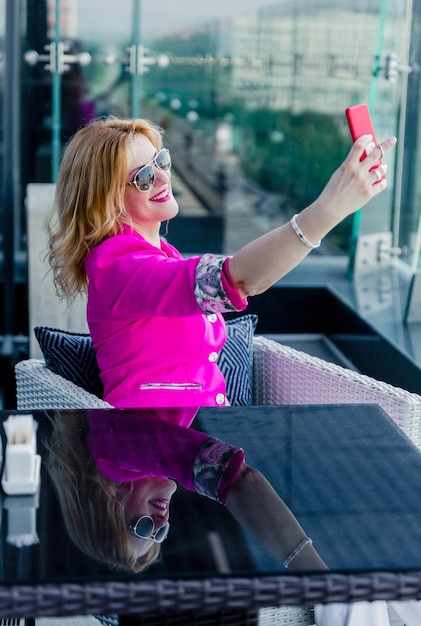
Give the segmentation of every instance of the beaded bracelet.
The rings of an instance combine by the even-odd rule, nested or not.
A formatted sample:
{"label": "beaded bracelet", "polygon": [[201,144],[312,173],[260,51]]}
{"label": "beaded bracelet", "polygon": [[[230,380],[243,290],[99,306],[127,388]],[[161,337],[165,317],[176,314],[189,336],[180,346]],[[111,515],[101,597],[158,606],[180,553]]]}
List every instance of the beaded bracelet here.
{"label": "beaded bracelet", "polygon": [[290,554],[283,562],[284,568],[288,568],[291,562],[302,550],[307,544],[313,544],[313,540],[309,537],[307,537],[302,540]]}
{"label": "beaded bracelet", "polygon": [[320,239],[316,244],[314,244],[309,241],[299,227],[296,221],[296,218],[298,214],[296,214],[291,218],[290,222],[293,229],[296,234],[305,246],[311,249],[315,249],[319,247],[321,243]]}

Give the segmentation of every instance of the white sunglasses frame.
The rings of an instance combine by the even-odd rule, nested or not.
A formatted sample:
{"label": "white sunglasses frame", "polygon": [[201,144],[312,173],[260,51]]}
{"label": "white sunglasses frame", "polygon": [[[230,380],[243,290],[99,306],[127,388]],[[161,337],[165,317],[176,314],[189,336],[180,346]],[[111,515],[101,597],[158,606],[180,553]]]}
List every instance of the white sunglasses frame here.
{"label": "white sunglasses frame", "polygon": [[[166,148],[161,148],[155,155],[153,159],[148,163],[139,168],[135,173],[132,181],[125,184],[128,187],[134,185],[138,191],[142,193],[146,193],[152,189],[154,185],[155,181],[155,171],[153,168],[156,167],[160,172],[166,173],[171,172],[172,162],[169,150]],[[137,177],[142,170],[152,166],[153,174],[151,185],[146,189],[141,189],[136,181]],[[169,165],[167,170],[162,169],[156,161],[159,156],[163,152],[167,154],[169,158]]]}

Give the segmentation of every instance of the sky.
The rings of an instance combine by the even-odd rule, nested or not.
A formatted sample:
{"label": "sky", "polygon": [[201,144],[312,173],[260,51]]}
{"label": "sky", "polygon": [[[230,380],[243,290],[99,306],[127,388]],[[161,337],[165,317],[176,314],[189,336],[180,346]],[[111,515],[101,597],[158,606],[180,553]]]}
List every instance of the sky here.
{"label": "sky", "polygon": [[143,0],[141,6],[142,35],[145,40],[161,36],[217,18],[221,19],[251,12],[263,7],[277,4],[276,0],[207,0],[203,3],[203,0]]}
{"label": "sky", "polygon": [[[263,7],[279,3],[280,0],[208,0],[204,2],[200,0],[139,0],[141,9],[140,18],[140,33],[142,42],[148,44],[150,41],[181,30],[191,28],[217,18],[221,19],[254,12]],[[75,26],[77,35],[82,39],[86,38],[90,41],[97,41],[104,45],[130,41],[133,28],[132,12],[133,8],[133,0],[73,0],[75,9]]]}

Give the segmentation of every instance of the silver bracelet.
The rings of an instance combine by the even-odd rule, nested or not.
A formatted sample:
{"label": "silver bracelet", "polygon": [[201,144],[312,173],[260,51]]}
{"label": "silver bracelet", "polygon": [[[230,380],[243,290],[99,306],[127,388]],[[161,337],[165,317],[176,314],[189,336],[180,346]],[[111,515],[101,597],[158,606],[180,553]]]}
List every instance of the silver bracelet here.
{"label": "silver bracelet", "polygon": [[297,215],[299,214],[295,214],[291,219],[290,222],[292,227],[294,231],[298,237],[307,248],[314,249],[318,248],[321,243],[320,239],[316,244],[314,244],[307,239],[307,238],[301,230],[296,221]]}
{"label": "silver bracelet", "polygon": [[307,544],[313,544],[313,542],[311,538],[307,537],[302,540],[290,554],[283,562],[284,568],[288,568],[291,562],[302,550]]}

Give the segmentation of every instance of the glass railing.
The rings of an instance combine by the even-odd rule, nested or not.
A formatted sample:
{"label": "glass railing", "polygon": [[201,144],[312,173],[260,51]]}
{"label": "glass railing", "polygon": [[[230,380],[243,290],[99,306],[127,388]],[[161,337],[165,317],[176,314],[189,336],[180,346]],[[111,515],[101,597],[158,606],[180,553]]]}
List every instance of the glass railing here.
{"label": "glass railing", "polygon": [[[258,18],[242,16],[222,23],[215,23],[184,33],[183,38],[169,36],[153,42],[154,48],[168,53],[171,63],[163,72],[144,76],[148,113],[169,123],[175,117],[183,122],[189,143],[210,144],[214,149],[200,165],[218,183],[219,161],[236,162],[249,181],[249,188],[259,189],[253,207],[256,223],[263,218],[269,227],[278,220],[285,220],[314,200],[346,154],[351,144],[344,113],[346,107],[363,101],[369,104],[379,138],[398,134],[398,116],[403,86],[400,72],[396,81],[385,78],[385,65],[397,57],[400,65],[406,56],[406,40],[402,35],[408,24],[405,8],[383,0],[374,7],[372,2],[360,2],[351,7],[332,2],[330,7],[316,1],[274,5],[260,11]],[[372,201],[370,209],[341,224],[329,236],[320,250],[322,254],[352,254],[359,235],[374,232],[391,232],[395,191],[395,161],[389,158],[389,185],[387,193]]]}
{"label": "glass railing", "polygon": [[[51,110],[44,105],[37,132],[28,125],[28,147],[22,159],[25,182],[47,182],[53,179],[62,145],[80,125],[97,115],[145,115],[169,128],[172,122],[177,131],[169,135],[181,138],[174,157],[185,161],[198,145],[203,155],[191,161],[216,190],[225,192],[230,180],[220,172],[240,172],[243,186],[253,195],[249,237],[259,234],[259,224],[268,229],[304,208],[317,196],[352,144],[344,115],[345,108],[359,102],[368,102],[379,138],[403,132],[399,117],[408,76],[398,71],[396,80],[385,79],[385,65],[396,56],[399,65],[408,64],[408,19],[406,7],[385,1],[361,0],[353,5],[315,0],[274,4],[249,17],[238,12],[238,17],[204,23],[179,33],[155,39],[149,11],[143,11],[140,0],[123,0],[117,4],[109,1],[99,14],[93,1],[63,9],[60,4],[48,10],[56,13],[45,24],[47,46],[64,44],[63,54],[54,67],[41,60],[44,41],[34,39],[33,25],[28,24],[28,40],[34,42],[37,56],[24,54],[34,67],[25,66],[23,77],[24,119],[40,108],[36,98],[51,85]],[[323,254],[352,255],[359,234],[395,231],[395,246],[412,237],[418,222],[413,216],[409,233],[400,212],[402,151],[389,164],[389,190],[371,202],[370,209],[341,224],[329,235],[319,252]],[[185,24],[190,24],[194,15],[186,15]],[[52,154],[53,173],[48,172]],[[61,29],[50,27],[57,22]],[[229,198],[224,196],[224,209]]]}

